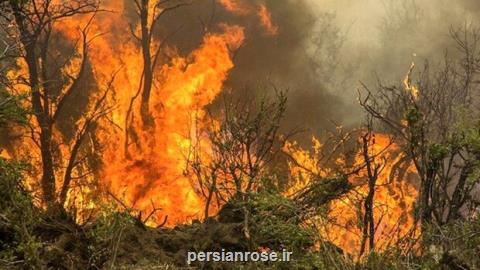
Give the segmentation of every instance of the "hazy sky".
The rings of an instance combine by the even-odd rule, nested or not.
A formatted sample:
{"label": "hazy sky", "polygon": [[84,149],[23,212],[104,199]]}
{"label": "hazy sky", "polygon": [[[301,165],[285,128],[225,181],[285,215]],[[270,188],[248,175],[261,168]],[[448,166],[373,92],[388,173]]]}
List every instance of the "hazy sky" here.
{"label": "hazy sky", "polygon": [[415,4],[418,8],[417,11],[425,24],[429,24],[433,28],[439,28],[451,24],[457,24],[466,21],[470,22],[478,19],[477,15],[480,9],[480,0],[306,0],[319,11],[336,13],[338,25],[345,29],[349,29],[349,38],[357,42],[374,42],[378,41],[379,28],[385,19],[389,18],[388,11],[399,14],[393,10],[400,10],[405,7],[414,13],[411,9]]}
{"label": "hazy sky", "polygon": [[381,0],[308,0],[315,8],[321,11],[334,12],[338,20],[340,28],[350,29],[350,35],[357,40],[368,42],[376,39],[377,30],[377,26],[381,18],[384,14],[382,7]]}

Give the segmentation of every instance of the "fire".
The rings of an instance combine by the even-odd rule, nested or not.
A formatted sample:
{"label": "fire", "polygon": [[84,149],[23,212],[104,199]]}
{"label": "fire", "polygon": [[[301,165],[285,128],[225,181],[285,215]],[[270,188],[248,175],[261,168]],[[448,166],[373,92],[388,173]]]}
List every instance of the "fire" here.
{"label": "fire", "polygon": [[[124,20],[119,11],[115,15],[99,16],[96,23],[98,28],[111,27],[108,35],[98,37],[91,46],[90,57],[98,81],[105,81],[117,70],[121,68],[113,83],[114,95],[109,102],[117,105],[111,116],[114,125],[106,123],[98,133],[104,147],[102,154],[103,167],[100,174],[104,186],[115,199],[122,202],[125,206],[138,211],[144,218],[158,209],[147,223],[153,225],[161,223],[168,216],[167,225],[173,225],[201,216],[203,201],[194,190],[188,176],[184,175],[186,164],[186,156],[191,144],[190,135],[195,121],[202,122],[205,117],[204,107],[210,104],[222,90],[222,85],[233,66],[230,51],[237,49],[244,41],[243,27],[235,26],[221,25],[222,32],[206,34],[199,48],[186,57],[177,55],[174,48],[169,48],[168,52],[173,59],[155,69],[155,87],[150,100],[150,111],[155,122],[152,128],[145,128],[138,114],[133,114],[130,123],[126,119],[132,99],[137,93],[142,74],[141,52],[137,44],[129,39],[129,33],[119,31]],[[138,112],[140,105],[138,99],[133,103],[132,112]],[[111,40],[127,40],[127,42],[111,42]],[[122,10],[122,6],[116,6],[116,10]],[[130,139],[126,146],[128,135]]]}
{"label": "fire", "polygon": [[412,84],[411,79],[411,75],[415,67],[415,63],[413,61],[406,76],[403,81],[405,91],[410,94],[410,95],[414,101],[418,101],[419,91],[416,85]]}
{"label": "fire", "polygon": [[223,6],[226,10],[232,13],[239,15],[247,15],[249,12],[250,14],[250,8],[243,3],[242,4],[241,0],[218,0],[219,4]]}
{"label": "fire", "polygon": [[0,149],[0,158],[6,159],[10,159],[12,158],[10,154],[6,151],[1,151]]}
{"label": "fire", "polygon": [[[327,177],[333,175],[334,171],[328,166],[322,166],[322,162],[320,158],[323,145],[320,140],[315,137],[312,137],[312,148],[309,150],[305,150],[299,147],[295,141],[291,142],[287,141],[283,149],[284,152],[289,154],[296,163],[290,162],[288,163],[291,177],[294,179],[295,184],[290,186],[285,193],[288,196],[293,194],[300,189],[308,184],[311,180],[311,175],[312,173],[321,177]],[[340,159],[335,160],[339,165],[344,162]]]}
{"label": "fire", "polygon": [[[132,37],[125,19],[122,14],[124,2],[106,1],[106,8],[115,12],[97,15],[89,29],[88,58],[96,83],[92,100],[98,97],[115,73],[112,83],[113,94],[108,97],[108,101],[113,107],[108,121],[100,123],[96,133],[102,148],[99,152],[102,165],[96,175],[106,193],[124,206],[139,213],[150,225],[161,224],[164,218],[170,226],[203,216],[204,201],[196,191],[186,170],[187,158],[193,142],[192,135],[198,127],[207,124],[205,107],[212,103],[222,90],[223,84],[234,65],[230,51],[240,48],[244,41],[244,27],[224,24],[219,26],[220,31],[206,34],[197,49],[187,55],[178,55],[174,46],[164,49],[170,59],[155,68],[154,86],[149,104],[153,125],[146,127],[139,115],[140,107],[138,95],[141,88],[143,65],[141,48]],[[377,249],[384,249],[411,231],[414,224],[412,212],[418,191],[415,185],[416,171],[403,155],[399,145],[391,144],[387,135],[377,134],[368,151],[384,166],[378,178],[374,201],[374,217],[377,223],[376,236]],[[361,203],[369,188],[365,185],[366,173],[363,168],[355,175],[350,176],[349,181],[356,187],[355,191],[331,203],[327,225],[320,230],[322,236],[351,254],[358,254],[362,235],[361,229],[358,223]],[[284,149],[296,162],[289,162],[291,177],[297,182],[285,194],[291,194],[308,184],[312,173],[324,177],[334,176],[335,171],[328,166],[324,166],[319,158],[323,145],[314,137],[312,151],[303,150],[296,143],[287,143]],[[239,0],[217,0],[229,12],[244,16],[255,13],[267,34],[277,36],[278,30],[265,4],[258,4],[256,10]],[[54,25],[54,29],[62,34],[73,43],[81,37],[81,26],[89,23],[90,17],[83,16],[64,19],[61,24]],[[70,190],[67,202],[81,208],[96,208],[95,204],[87,198],[91,191],[88,187],[80,191],[74,188]],[[40,175],[39,149],[31,142],[24,144],[23,156],[34,156],[35,175]],[[82,46],[63,71],[70,73],[78,71],[83,50]],[[22,59],[16,64],[20,69],[10,71],[8,75],[12,79],[26,73],[26,65]],[[417,100],[418,92],[407,77],[404,82],[406,90]],[[68,156],[69,147],[60,143],[59,154],[62,158]],[[361,151],[354,157],[353,168],[363,163]],[[335,166],[347,166],[345,159],[340,158],[333,161]],[[55,142],[62,142],[62,135],[56,129],[53,133]],[[35,179],[26,180],[34,190]],[[90,184],[95,178],[90,178],[85,181]],[[57,180],[62,180],[60,171]],[[11,156],[1,152],[1,156]],[[77,126],[82,124],[80,119]]]}
{"label": "fire", "polygon": [[[243,28],[236,26],[224,26],[224,33],[216,34],[207,34],[204,38],[202,46],[186,58],[178,56],[172,60],[172,64],[166,64],[160,69],[159,73],[162,79],[161,85],[152,97],[151,110],[155,123],[153,130],[144,129],[138,117],[133,124],[136,134],[139,138],[136,142],[138,146],[127,146],[127,150],[123,144],[117,144],[124,142],[124,133],[116,133],[120,140],[110,141],[108,149],[104,155],[105,166],[102,173],[104,179],[108,181],[112,192],[120,197],[130,205],[147,213],[155,207],[162,208],[161,215],[169,215],[168,224],[171,225],[186,221],[190,217],[199,217],[199,211],[202,207],[203,201],[194,191],[188,177],[183,174],[186,167],[186,156],[190,148],[190,133],[193,128],[193,118],[200,122],[205,116],[203,108],[212,102],[222,89],[222,83],[227,78],[228,72],[233,66],[228,50],[236,48],[243,42]],[[124,150],[129,153],[130,158],[126,160],[123,154]],[[135,93],[131,92],[126,98],[130,99]],[[127,107],[120,114],[126,114]],[[111,136],[110,131],[106,136]]]}
{"label": "fire", "polygon": [[[398,144],[390,144],[390,138],[383,134],[375,134],[375,140],[371,142],[369,152],[371,156],[377,155],[375,162],[380,163],[384,166],[378,177],[374,200],[374,219],[378,224],[375,235],[376,245],[376,250],[382,250],[395,243],[413,229],[414,221],[413,215],[414,205],[418,193],[415,183],[417,174],[413,164],[407,161]],[[362,237],[362,233],[359,223],[363,209],[362,200],[368,192],[368,187],[366,183],[366,170],[362,169],[358,173],[349,177],[350,183],[356,186],[355,191],[348,194],[344,197],[330,203],[328,221],[321,228],[321,233],[324,238],[340,247],[345,251],[354,255],[359,253]],[[324,166],[318,157],[322,146],[318,139],[313,138],[313,151],[311,152],[302,149],[294,143],[288,143],[284,149],[296,162],[290,162],[289,166],[292,177],[297,183],[286,193],[291,193],[305,186],[310,180],[309,171],[324,177],[333,176],[333,171]],[[357,167],[364,162],[361,150],[355,156],[353,167]],[[334,162],[338,165],[346,164],[341,158]]]}
{"label": "fire", "polygon": [[252,7],[248,5],[240,0],[218,0],[218,3],[222,6],[228,11],[239,16],[247,16],[251,14],[255,14],[263,28],[264,28],[267,35],[274,36],[278,34],[278,26],[274,24],[271,14],[266,5],[262,3],[257,5],[256,7]]}
{"label": "fire", "polygon": [[[186,171],[188,153],[191,149],[193,132],[207,122],[205,107],[212,103],[222,90],[223,84],[234,65],[230,52],[240,47],[244,41],[244,28],[233,25],[219,25],[220,32],[206,34],[198,48],[186,56],[178,55],[174,47],[165,49],[170,59],[155,69],[154,89],[150,99],[149,108],[154,124],[146,127],[139,116],[140,106],[139,101],[135,99],[141,87],[142,69],[142,55],[140,47],[132,37],[125,19],[122,14],[123,8],[122,2],[106,1],[106,8],[115,12],[97,15],[89,29],[88,58],[96,83],[92,100],[98,97],[115,73],[112,83],[113,94],[108,97],[108,103],[114,107],[110,114],[110,121],[101,122],[95,133],[103,148],[99,150],[102,166],[97,175],[108,194],[126,207],[137,211],[145,220],[153,212],[152,219],[147,220],[147,224],[156,225],[168,216],[167,225],[173,226],[193,218],[201,218],[204,202],[195,190]],[[384,248],[407,233],[413,225],[412,211],[417,192],[412,179],[416,173],[413,166],[405,161],[397,144],[390,145],[387,151],[383,151],[389,143],[387,135],[377,134],[375,143],[371,144],[371,153],[386,163],[378,179],[374,210],[375,220],[380,221],[376,231],[377,247]],[[361,239],[361,231],[357,223],[361,198],[368,192],[365,182],[366,172],[361,170],[357,175],[349,177],[350,182],[357,186],[356,191],[331,204],[329,217],[336,225],[326,227],[320,231],[324,237],[353,255],[358,252]],[[292,193],[311,181],[309,171],[326,178],[335,172],[322,164],[318,158],[323,146],[321,142],[313,138],[313,153],[303,150],[294,143],[288,143],[284,149],[298,162],[289,164],[292,177],[297,183],[286,194]],[[89,23],[90,17],[84,16],[65,19],[53,27],[73,43],[81,37],[81,27]],[[94,202],[87,200],[91,191],[88,187],[81,190],[70,189],[67,202],[81,208],[95,208]],[[256,14],[269,35],[277,35],[278,29],[265,5],[259,4]],[[251,13],[255,10],[239,1],[229,0],[218,0],[226,9],[240,15]],[[38,148],[31,142],[24,145],[23,155],[35,156],[34,165],[38,176],[40,166]],[[78,71],[83,48],[79,46],[76,54],[65,68],[65,72],[74,73]],[[12,79],[26,73],[26,66],[22,59],[17,64],[20,69],[10,71],[8,75]],[[60,143],[59,151],[60,157],[66,157],[71,149]],[[56,129],[53,134],[55,141],[62,142],[62,135]],[[363,162],[359,152],[353,163],[357,166]],[[333,162],[339,166],[345,166],[346,162],[342,158]],[[27,179],[29,186],[35,187],[35,179]],[[96,179],[89,177],[85,182],[90,183]],[[406,78],[406,89],[411,85]],[[61,181],[62,171],[56,178]],[[82,124],[80,119],[77,126]]]}
{"label": "fire", "polygon": [[261,23],[264,27],[269,35],[277,35],[278,33],[278,28],[272,21],[271,14],[267,8],[264,4],[260,4],[258,8],[258,12],[257,13]]}
{"label": "fire", "polygon": [[[141,215],[144,221],[150,213],[154,213],[147,223],[153,225],[161,223],[168,216],[167,225],[171,226],[202,216],[203,200],[195,191],[190,179],[185,173],[186,165],[186,156],[191,148],[191,132],[206,119],[205,106],[211,104],[220,92],[229,72],[234,66],[232,61],[231,52],[239,48],[244,40],[244,30],[241,26],[223,24],[218,26],[218,32],[207,33],[196,50],[185,56],[178,55],[174,47],[164,47],[168,60],[161,62],[155,69],[154,85],[150,101],[150,111],[154,124],[148,128],[144,126],[139,115],[140,107],[140,99],[135,100],[141,82],[143,65],[141,48],[132,37],[127,21],[123,14],[124,9],[122,1],[105,1],[101,7],[111,12],[97,14],[93,20],[89,14],[62,19],[61,23],[53,24],[54,30],[73,44],[77,44],[75,56],[62,71],[72,74],[78,72],[83,49],[80,40],[85,26],[90,25],[86,31],[88,42],[88,62],[94,77],[91,100],[93,103],[104,91],[111,80],[111,94],[107,96],[107,102],[113,108],[109,115],[109,119],[101,121],[95,131],[100,147],[97,152],[101,160],[101,168],[94,175],[82,180],[82,184],[100,181],[101,190],[105,191],[104,199],[113,197],[117,202]],[[68,192],[67,204],[76,208],[96,208],[94,202],[88,197],[93,190],[83,185],[81,189],[73,188]],[[41,175],[41,163],[38,149],[33,142],[25,141],[19,153],[34,158],[34,178],[26,180],[31,188],[39,191],[37,175]],[[62,143],[62,134],[54,127],[54,140],[59,143],[60,160],[67,158],[70,150],[68,145]],[[19,68],[9,72],[9,77],[15,79],[21,74],[27,74],[27,67],[21,58],[18,63]],[[61,187],[63,178],[63,171],[59,169],[57,177],[57,189]],[[127,120],[129,109],[133,112],[131,118]],[[82,120],[78,120],[77,126],[81,125]],[[36,122],[32,120],[32,125],[37,126]],[[27,86],[23,91],[29,91]]]}

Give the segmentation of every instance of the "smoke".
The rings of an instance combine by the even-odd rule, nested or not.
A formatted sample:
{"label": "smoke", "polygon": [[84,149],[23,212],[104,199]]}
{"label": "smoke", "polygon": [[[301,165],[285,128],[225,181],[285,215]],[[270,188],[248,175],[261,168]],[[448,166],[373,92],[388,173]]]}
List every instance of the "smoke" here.
{"label": "smoke", "polygon": [[[345,41],[337,59],[340,67],[345,67],[343,76],[347,75],[350,78],[345,85],[346,91],[330,88],[329,90],[339,93],[343,92],[342,101],[352,106],[356,106],[356,89],[360,87],[359,81],[374,87],[378,79],[387,84],[397,84],[405,75],[412,61],[421,65],[427,60],[434,66],[440,65],[446,53],[450,55],[454,54],[456,50],[450,35],[451,29],[456,29],[470,25],[479,27],[480,2],[475,0],[461,0],[457,1],[439,0],[407,0],[403,1],[389,0],[365,0],[361,1],[347,0],[309,0],[309,4],[319,14],[327,12],[335,14],[335,24],[346,31]],[[346,116],[345,122],[352,123],[361,120],[355,115],[357,111],[353,109],[355,113]]]}
{"label": "smoke", "polygon": [[[289,104],[284,126],[286,130],[296,127],[307,128],[306,141],[311,134],[319,135],[326,130],[333,128],[335,123],[351,126],[360,124],[363,115],[357,101],[357,90],[361,82],[374,87],[377,78],[387,83],[395,84],[402,79],[412,61],[421,64],[427,59],[434,63],[440,63],[446,50],[455,51],[449,33],[450,27],[460,27],[467,23],[477,24],[480,12],[480,0],[407,0],[403,1],[389,0],[235,0],[243,6],[249,7],[254,11],[247,13],[237,13],[229,11],[216,0],[195,0],[189,5],[165,14],[159,22],[154,35],[157,41],[164,40],[181,55],[187,55],[201,44],[205,33],[220,31],[222,24],[240,25],[245,28],[246,42],[240,49],[233,52],[235,65],[225,85],[224,94],[242,97],[269,94],[274,88],[288,90]],[[266,5],[271,14],[272,23],[278,28],[278,33],[273,35],[267,31],[255,12],[260,4]],[[138,22],[133,1],[125,0],[123,16],[134,28]],[[125,31],[119,24],[106,27],[111,31]],[[120,48],[124,41],[111,39],[112,45]],[[106,1],[113,6],[120,5],[118,1]],[[163,54],[165,64],[169,61],[167,56]],[[64,130],[70,129],[64,124]],[[112,33],[111,37],[119,36]]]}
{"label": "smoke", "polygon": [[[238,12],[233,12],[222,6],[218,0],[200,0],[165,15],[160,21],[155,34],[157,41],[168,37],[167,43],[181,55],[187,55],[200,44],[205,33],[219,31],[222,24],[240,25],[246,29],[246,43],[238,50],[233,52],[235,65],[225,85],[224,94],[242,97],[259,96],[273,92],[273,88],[288,90],[289,101],[287,114],[284,124],[286,129],[301,127],[309,130],[301,141],[308,138],[311,134],[320,135],[325,131],[335,127],[332,122],[350,126],[361,123],[363,115],[357,101],[357,92],[361,82],[374,87],[378,79],[388,84],[397,84],[405,75],[412,61],[422,64],[426,59],[439,64],[447,49],[454,50],[449,33],[451,27],[459,27],[467,23],[475,23],[480,12],[480,3],[475,0],[450,1],[446,0],[408,0],[404,1],[386,0],[282,0],[235,0],[245,10]],[[266,5],[271,14],[272,23],[279,29],[276,35],[269,34],[261,23],[256,12],[260,4]],[[124,1],[126,15],[134,26],[137,21],[132,1]],[[247,7],[253,12],[244,12]]]}
{"label": "smoke", "polygon": [[[348,108],[339,95],[333,91],[329,91],[327,86],[335,80],[335,60],[341,46],[342,32],[333,22],[334,15],[313,10],[307,1],[241,0],[235,1],[248,11],[233,12],[221,5],[221,1],[213,0],[195,1],[190,5],[177,9],[162,16],[155,33],[156,40],[161,40],[168,36],[168,44],[181,55],[187,55],[201,44],[204,33],[220,31],[223,25],[238,25],[245,28],[246,41],[241,48],[233,52],[235,66],[230,73],[222,94],[237,97],[253,97],[271,94],[275,89],[288,91],[289,102],[287,115],[283,123],[285,130],[296,128],[305,128],[316,134],[333,126],[331,121],[341,122],[347,114]],[[269,30],[259,17],[258,11],[262,4],[270,11],[273,27],[279,31]],[[125,1],[126,16],[134,26],[138,20],[134,12],[132,1]],[[216,104],[211,105],[213,111],[223,98],[219,97]]]}

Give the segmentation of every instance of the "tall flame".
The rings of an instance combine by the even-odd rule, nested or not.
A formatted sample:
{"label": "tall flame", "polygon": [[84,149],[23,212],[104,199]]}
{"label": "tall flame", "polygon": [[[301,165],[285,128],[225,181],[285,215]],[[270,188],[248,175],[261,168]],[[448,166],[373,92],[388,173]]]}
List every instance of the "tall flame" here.
{"label": "tall flame", "polygon": [[[238,49],[244,41],[244,28],[233,25],[219,25],[220,32],[206,34],[198,48],[186,56],[177,55],[175,47],[163,48],[169,59],[155,68],[154,85],[150,100],[150,112],[155,123],[150,127],[145,127],[138,115],[140,108],[139,99],[135,100],[138,95],[143,71],[142,53],[140,47],[132,37],[127,21],[123,14],[123,1],[107,1],[102,3],[104,9],[112,11],[107,13],[97,13],[93,21],[90,14],[66,18],[53,25],[54,29],[73,44],[81,38],[81,30],[88,24],[88,62],[93,74],[96,84],[92,85],[92,102],[103,92],[105,87],[111,81],[112,94],[107,97],[107,101],[113,108],[109,116],[109,120],[99,123],[96,133],[101,146],[99,150],[102,165],[98,175],[103,189],[108,191],[108,195],[121,202],[124,206],[138,211],[143,216],[143,220],[151,213],[155,213],[147,223],[154,225],[162,222],[164,217],[168,216],[167,225],[173,225],[200,216],[203,202],[190,183],[189,177],[185,175],[186,159],[191,143],[191,135],[195,122],[203,122],[206,116],[205,106],[211,104],[220,92],[229,72],[234,66],[231,56],[231,51]],[[74,74],[78,71],[83,48],[78,47],[74,59],[63,69]],[[19,69],[10,72],[9,77],[13,79],[28,71],[24,61],[20,59],[18,63]],[[72,190],[69,194],[70,202],[74,200],[82,200],[80,193]],[[38,152],[30,153],[36,157],[35,168],[42,168]],[[61,144],[60,149],[64,157],[68,157],[69,147]],[[39,149],[25,141],[26,149]],[[61,134],[56,130],[53,135],[59,137],[58,142],[61,142]],[[128,111],[134,112],[132,118],[127,121]],[[29,184],[34,185],[39,180],[31,178]],[[126,144],[128,136],[131,143]],[[62,179],[60,172],[57,179]],[[154,47],[159,45],[154,41]]]}
{"label": "tall flame", "polygon": [[[190,133],[193,127],[193,118],[200,122],[205,116],[203,108],[212,102],[222,89],[222,84],[227,77],[229,70],[234,67],[229,54],[229,49],[238,48],[243,41],[243,28],[236,26],[224,26],[224,33],[216,34],[207,34],[204,38],[202,46],[186,58],[178,56],[173,59],[171,64],[166,64],[160,69],[159,73],[162,79],[160,87],[152,96],[151,111],[155,122],[154,129],[144,129],[139,119],[134,120],[133,127],[138,137],[137,143],[141,150],[124,149],[124,145],[118,143],[124,142],[123,133],[117,134],[121,140],[110,141],[109,146],[104,155],[104,161],[103,178],[109,182],[109,186],[114,194],[122,195],[127,204],[147,212],[152,211],[154,206],[162,208],[161,215],[169,215],[168,224],[172,225],[180,222],[184,222],[186,218],[197,216],[203,202],[194,191],[188,177],[183,174],[186,168],[186,156],[190,148]],[[126,150],[132,155],[127,161],[122,153]],[[131,98],[135,92],[131,92],[126,97]],[[113,135],[109,131],[105,140]],[[121,114],[126,114],[126,108],[122,109]]]}
{"label": "tall flame", "polygon": [[[204,107],[210,104],[220,92],[229,72],[234,66],[229,52],[238,48],[244,41],[243,27],[222,25],[223,32],[206,34],[200,47],[185,58],[175,54],[173,47],[169,52],[173,59],[156,70],[155,87],[150,100],[150,111],[155,122],[152,128],[145,128],[139,117],[134,116],[131,123],[126,123],[126,116],[132,100],[139,88],[138,83],[142,75],[141,53],[137,45],[132,42],[120,42],[113,44],[106,38],[99,38],[92,47],[90,57],[93,65],[98,72],[97,77],[105,77],[115,72],[118,67],[123,67],[114,82],[115,95],[112,101],[119,106],[111,113],[114,125],[104,129],[99,135],[105,146],[102,156],[103,166],[101,177],[110,193],[127,206],[140,211],[145,216],[157,209],[159,210],[148,223],[157,224],[162,221],[154,218],[168,216],[167,225],[173,225],[198,216],[202,205],[202,200],[194,191],[188,177],[184,174],[186,167],[186,156],[191,144],[190,135],[195,120],[201,122],[205,116]],[[110,16],[100,18],[97,23],[104,26],[118,27],[123,19]],[[131,144],[125,145],[127,138],[131,133],[116,129],[113,126],[124,127],[133,130],[135,139],[131,139]],[[115,40],[126,40],[127,33],[120,32],[122,36],[114,36]],[[132,109],[137,112],[140,105],[137,100]],[[117,28],[114,34],[119,35]]]}

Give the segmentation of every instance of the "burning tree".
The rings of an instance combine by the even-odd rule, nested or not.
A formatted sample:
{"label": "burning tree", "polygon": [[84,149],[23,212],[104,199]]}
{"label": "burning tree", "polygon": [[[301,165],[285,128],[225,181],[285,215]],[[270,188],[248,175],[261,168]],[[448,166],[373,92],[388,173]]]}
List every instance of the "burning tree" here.
{"label": "burning tree", "polygon": [[[161,57],[162,50],[171,34],[173,34],[179,29],[174,29],[171,33],[159,41],[155,41],[153,38],[158,23],[162,16],[169,12],[189,4],[189,2],[183,1],[174,1],[172,4],[171,1],[165,1],[135,0],[134,3],[139,21],[140,31],[136,31],[133,25],[129,25],[131,34],[141,46],[143,65],[142,78],[140,79],[138,91],[132,98],[130,103],[130,107],[126,117],[126,124],[131,126],[133,103],[141,93],[141,101],[140,112],[144,126],[153,125],[153,120],[149,110],[150,98],[154,80],[155,71]],[[126,126],[126,145],[128,145],[128,130],[135,132],[128,126]]]}
{"label": "burning tree", "polygon": [[280,138],[280,122],[285,112],[286,96],[279,91],[274,102],[264,98],[257,104],[251,103],[247,101],[225,102],[220,114],[220,120],[210,119],[211,123],[207,125],[206,130],[198,133],[189,155],[187,165],[187,173],[193,176],[196,186],[206,201],[204,214],[206,219],[209,215],[209,211],[212,206],[221,206],[233,197],[241,197],[245,194],[255,191],[260,183],[260,178],[266,173],[268,165],[280,150],[284,138]]}
{"label": "burning tree", "polygon": [[419,73],[417,83],[412,82],[414,64],[410,69],[402,87],[388,87],[381,84],[376,92],[365,86],[366,96],[361,99],[361,104],[367,113],[382,123],[387,131],[396,135],[397,141],[413,163],[420,179],[420,187],[418,201],[419,219],[425,227],[432,222],[441,225],[470,215],[478,205],[478,200],[473,194],[480,180],[478,174],[479,166],[478,143],[480,138],[478,116],[478,81],[480,68],[478,44],[480,35],[478,29],[466,26],[460,29],[451,29],[451,34],[458,50],[453,57],[446,54],[443,65],[437,69],[433,68],[427,63],[424,69]]}
{"label": "burning tree", "polygon": [[391,136],[374,131],[373,123],[369,120],[364,128],[347,132],[340,126],[322,142],[313,137],[313,151],[303,150],[296,142],[288,142],[283,149],[284,153],[289,157],[288,161],[291,175],[291,185],[287,192],[295,198],[311,193],[316,196],[307,196],[315,207],[310,211],[309,222],[315,224],[323,238],[339,246],[346,252],[360,258],[368,252],[377,252],[382,251],[392,246],[402,245],[401,240],[415,232],[413,225],[413,203],[416,193],[413,180],[415,173],[409,163],[404,162],[405,158],[400,149]]}
{"label": "burning tree", "polygon": [[[11,70],[5,83],[6,87],[13,93],[23,93],[29,97],[27,106],[32,110],[33,118],[29,120],[31,145],[38,148],[40,155],[42,176],[39,181],[44,204],[50,209],[55,206],[63,207],[66,201],[73,181],[83,178],[91,174],[87,157],[91,150],[84,146],[85,139],[90,136],[97,120],[106,115],[110,108],[103,103],[112,84],[107,85],[106,90],[99,94],[88,97],[81,113],[75,116],[69,107],[72,101],[71,97],[79,93],[88,80],[89,68],[88,50],[96,36],[90,34],[90,26],[99,9],[97,1],[89,0],[70,1],[64,4],[49,0],[43,1],[2,1],[2,23],[3,31],[8,34],[8,38],[17,44],[17,50],[6,58],[16,61],[18,68]],[[84,25],[78,28],[78,39],[64,49],[70,53],[66,54],[57,46],[64,38],[58,27],[66,19],[75,16],[89,16]],[[72,134],[68,135],[62,130],[59,118],[74,121]],[[33,155],[32,149],[24,149]]]}

